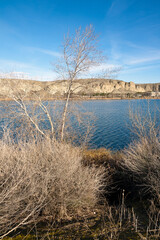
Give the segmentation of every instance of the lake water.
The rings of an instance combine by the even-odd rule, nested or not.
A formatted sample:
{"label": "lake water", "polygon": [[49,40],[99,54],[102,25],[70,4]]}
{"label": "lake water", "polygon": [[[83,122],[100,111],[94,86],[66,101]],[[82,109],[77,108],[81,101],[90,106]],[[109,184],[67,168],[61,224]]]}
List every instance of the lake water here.
{"label": "lake water", "polygon": [[129,115],[130,110],[135,113],[137,112],[144,120],[151,117],[148,115],[151,115],[154,122],[155,119],[156,125],[159,125],[160,121],[159,115],[160,115],[159,108],[160,110],[160,100],[149,100],[151,101],[143,100],[98,100],[94,101],[89,101],[83,103],[87,110],[93,112],[96,118],[94,126],[94,133],[90,141],[90,146],[94,148],[105,147],[114,150],[122,149],[128,145],[132,141],[137,137],[133,134],[134,130],[131,123],[130,114]]}
{"label": "lake water", "polygon": [[[90,137],[89,144],[88,142],[90,148],[98,148],[102,147],[109,148],[113,150],[117,150],[122,149],[128,145],[132,141],[137,137],[132,133],[133,127],[131,123],[129,112],[130,108],[133,112],[137,111],[141,113],[141,117],[145,120],[148,116],[154,118],[157,125],[158,126],[160,122],[160,117],[159,119],[160,111],[160,100],[148,100],[150,101],[144,100],[91,100],[89,101],[82,101],[79,111],[92,113],[94,117],[94,121],[92,118],[92,122],[94,126],[90,133],[92,133]],[[71,120],[75,123],[71,124],[74,126],[75,133],[85,135],[86,133],[86,128],[82,125],[79,126],[74,119]],[[85,118],[84,116],[83,123],[87,122],[87,113]],[[1,101],[1,107],[3,104]],[[3,124],[0,122],[0,126]],[[45,128],[48,123],[46,123]]]}

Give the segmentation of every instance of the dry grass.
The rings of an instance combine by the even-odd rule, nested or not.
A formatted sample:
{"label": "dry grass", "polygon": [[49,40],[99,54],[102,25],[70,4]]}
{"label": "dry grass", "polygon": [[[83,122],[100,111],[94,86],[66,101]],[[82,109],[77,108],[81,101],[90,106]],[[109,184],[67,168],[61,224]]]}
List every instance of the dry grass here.
{"label": "dry grass", "polygon": [[104,148],[100,148],[98,149],[88,149],[83,151],[83,160],[86,165],[99,165],[97,166],[103,165],[108,166],[108,165],[112,166],[116,166],[122,159],[122,153],[120,151],[114,152],[111,151],[111,150]]}
{"label": "dry grass", "polygon": [[37,142],[32,141],[27,143],[20,142],[16,144],[2,140],[0,142],[0,230],[2,235],[5,235],[22,226],[31,223],[49,219],[54,222],[63,219],[70,219],[77,216],[82,216],[93,210],[103,191],[104,183],[104,169],[102,168],[88,167],[83,165],[81,151],[77,148],[73,148],[70,144],[60,143],[48,138]]}
{"label": "dry grass", "polygon": [[104,148],[100,148],[98,149],[94,149],[84,150],[83,153],[83,160],[85,164],[90,165],[95,164],[97,165],[108,164],[108,163],[112,158],[112,153],[111,151]]}

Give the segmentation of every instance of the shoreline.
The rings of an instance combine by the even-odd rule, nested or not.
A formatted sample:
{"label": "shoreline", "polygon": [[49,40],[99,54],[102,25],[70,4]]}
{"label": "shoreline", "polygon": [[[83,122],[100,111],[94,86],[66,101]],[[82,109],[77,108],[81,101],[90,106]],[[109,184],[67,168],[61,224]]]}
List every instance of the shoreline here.
{"label": "shoreline", "polygon": [[[114,97],[112,98],[100,97],[72,97],[68,100],[73,101],[81,101],[98,100],[144,100],[142,99],[149,100],[156,100],[160,99],[160,97],[143,97],[137,98],[139,97],[131,98],[124,98],[116,97],[118,98]],[[43,98],[40,100],[45,101],[53,101],[57,100],[64,101],[67,99],[63,97],[58,98],[54,97],[52,98]],[[10,101],[14,101],[14,99],[10,98],[0,98],[0,102],[4,101],[8,102]],[[25,101],[35,101],[33,100],[37,101],[35,99],[31,97],[32,98],[24,98]]]}

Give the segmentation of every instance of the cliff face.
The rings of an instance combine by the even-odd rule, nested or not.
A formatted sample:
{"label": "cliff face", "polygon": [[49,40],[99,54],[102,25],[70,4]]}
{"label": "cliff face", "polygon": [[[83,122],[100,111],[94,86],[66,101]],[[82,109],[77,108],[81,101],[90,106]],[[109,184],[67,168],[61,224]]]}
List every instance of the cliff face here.
{"label": "cliff face", "polygon": [[[118,80],[108,79],[80,79],[73,82],[72,91],[72,96],[76,95],[81,96],[94,96],[103,95],[109,97],[121,97],[146,95],[144,94],[152,95],[160,95],[160,83],[152,84],[136,84],[133,82],[126,82]],[[68,81],[62,80],[60,81],[44,82],[28,80],[10,79],[0,79],[0,97],[2,98],[7,97],[11,97],[12,94],[22,93],[27,96],[30,97],[35,94],[45,98],[60,97],[64,96],[67,92],[68,86]]]}

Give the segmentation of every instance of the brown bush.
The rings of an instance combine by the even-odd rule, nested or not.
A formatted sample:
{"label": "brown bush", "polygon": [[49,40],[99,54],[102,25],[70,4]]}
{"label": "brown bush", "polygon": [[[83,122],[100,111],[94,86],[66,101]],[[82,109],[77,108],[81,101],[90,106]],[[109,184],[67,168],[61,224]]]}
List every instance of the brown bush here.
{"label": "brown bush", "polygon": [[64,219],[69,219],[78,216],[82,216],[93,209],[98,200],[100,195],[103,191],[104,179],[104,172],[103,168],[87,167],[82,164],[82,158],[80,148],[74,148],[70,145],[46,138],[46,139],[37,142],[33,141],[15,144],[1,140],[0,143],[0,230],[2,235],[5,235],[23,225],[26,225],[33,222],[36,222],[50,218],[54,221]]}
{"label": "brown bush", "polygon": [[160,140],[158,136],[153,135],[149,136],[141,137],[137,142],[133,142],[133,143],[129,145],[128,149],[125,149],[123,157],[123,165],[129,172],[135,176],[135,178],[136,182],[142,186],[143,190],[152,194],[157,198],[158,198],[160,202]]}

